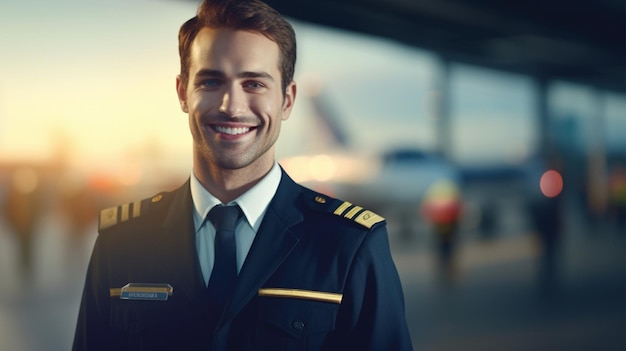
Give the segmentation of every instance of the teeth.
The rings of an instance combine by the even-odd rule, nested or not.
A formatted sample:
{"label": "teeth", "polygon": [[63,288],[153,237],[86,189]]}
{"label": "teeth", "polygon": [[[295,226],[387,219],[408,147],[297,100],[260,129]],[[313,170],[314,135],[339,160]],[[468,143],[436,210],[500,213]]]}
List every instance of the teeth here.
{"label": "teeth", "polygon": [[215,130],[220,133],[232,135],[236,135],[243,134],[249,132],[250,128],[246,128],[242,127],[238,128],[234,128],[219,126],[215,126]]}

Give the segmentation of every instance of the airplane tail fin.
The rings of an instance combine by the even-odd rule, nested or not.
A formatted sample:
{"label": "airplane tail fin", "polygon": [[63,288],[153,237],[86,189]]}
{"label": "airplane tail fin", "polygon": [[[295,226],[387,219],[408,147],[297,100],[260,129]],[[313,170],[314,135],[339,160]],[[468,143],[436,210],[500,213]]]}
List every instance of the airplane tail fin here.
{"label": "airplane tail fin", "polygon": [[328,94],[323,91],[313,95],[310,98],[312,106],[314,110],[315,116],[325,130],[327,130],[328,134],[337,145],[343,147],[347,147],[349,139],[344,127],[342,124],[337,111],[334,106],[331,99]]}

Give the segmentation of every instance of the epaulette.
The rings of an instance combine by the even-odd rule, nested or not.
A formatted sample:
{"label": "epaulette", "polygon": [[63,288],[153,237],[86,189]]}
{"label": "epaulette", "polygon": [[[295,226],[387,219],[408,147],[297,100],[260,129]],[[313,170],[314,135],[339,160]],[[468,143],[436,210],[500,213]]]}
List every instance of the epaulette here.
{"label": "epaulette", "polygon": [[99,231],[116,225],[119,223],[125,222],[131,219],[137,218],[148,212],[149,205],[160,202],[163,198],[163,194],[158,194],[153,197],[121,205],[115,206],[101,210],[99,216]]}
{"label": "epaulette", "polygon": [[314,194],[311,198],[307,199],[309,206],[322,212],[326,212],[355,222],[370,230],[375,225],[384,221],[386,219],[372,211],[353,204],[347,201],[343,201],[320,194]]}

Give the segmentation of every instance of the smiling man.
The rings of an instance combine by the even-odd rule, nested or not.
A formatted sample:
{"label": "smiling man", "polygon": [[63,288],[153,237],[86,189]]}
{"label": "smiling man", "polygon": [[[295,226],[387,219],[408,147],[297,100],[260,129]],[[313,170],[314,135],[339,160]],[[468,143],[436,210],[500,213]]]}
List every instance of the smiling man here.
{"label": "smiling man", "polygon": [[177,89],[182,110],[188,113],[191,132],[194,140],[194,173],[206,189],[226,204],[246,191],[268,173],[274,163],[274,145],[279,135],[281,122],[289,117],[296,95],[296,84],[291,81],[284,88],[281,83],[280,53],[276,43],[261,33],[227,28],[215,28],[205,27],[200,29],[191,45],[188,77],[181,75],[177,80]]}
{"label": "smiling man", "polygon": [[389,249],[385,220],[367,209],[320,194],[294,183],[275,160],[274,149],[282,121],[288,120],[296,98],[296,85],[293,80],[296,52],[294,29],[277,12],[260,1],[208,0],[200,5],[197,16],[184,23],[178,36],[182,70],[175,83],[182,111],[187,113],[193,142],[193,168],[189,179],[179,189],[101,211],[98,236],[88,269],[73,350],[406,350],[412,349],[405,318],[403,292]]}

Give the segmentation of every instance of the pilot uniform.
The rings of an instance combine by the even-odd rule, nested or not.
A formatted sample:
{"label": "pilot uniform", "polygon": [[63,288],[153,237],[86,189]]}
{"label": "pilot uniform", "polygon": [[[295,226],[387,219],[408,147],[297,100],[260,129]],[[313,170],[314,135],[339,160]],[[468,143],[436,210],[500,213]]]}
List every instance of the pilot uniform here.
{"label": "pilot uniform", "polygon": [[[412,350],[411,342],[405,318],[404,299],[398,274],[390,253],[385,220],[371,211],[315,192],[296,184],[283,170],[278,188],[268,207],[239,275],[236,288],[214,331],[209,329],[207,290],[200,267],[194,239],[193,205],[189,181],[175,191],[158,194],[151,198],[101,211],[100,230],[88,269],[74,342],[73,350],[373,350]],[[171,287],[165,298],[145,299],[140,287],[134,298],[121,299],[120,292],[128,284],[152,284]]]}

